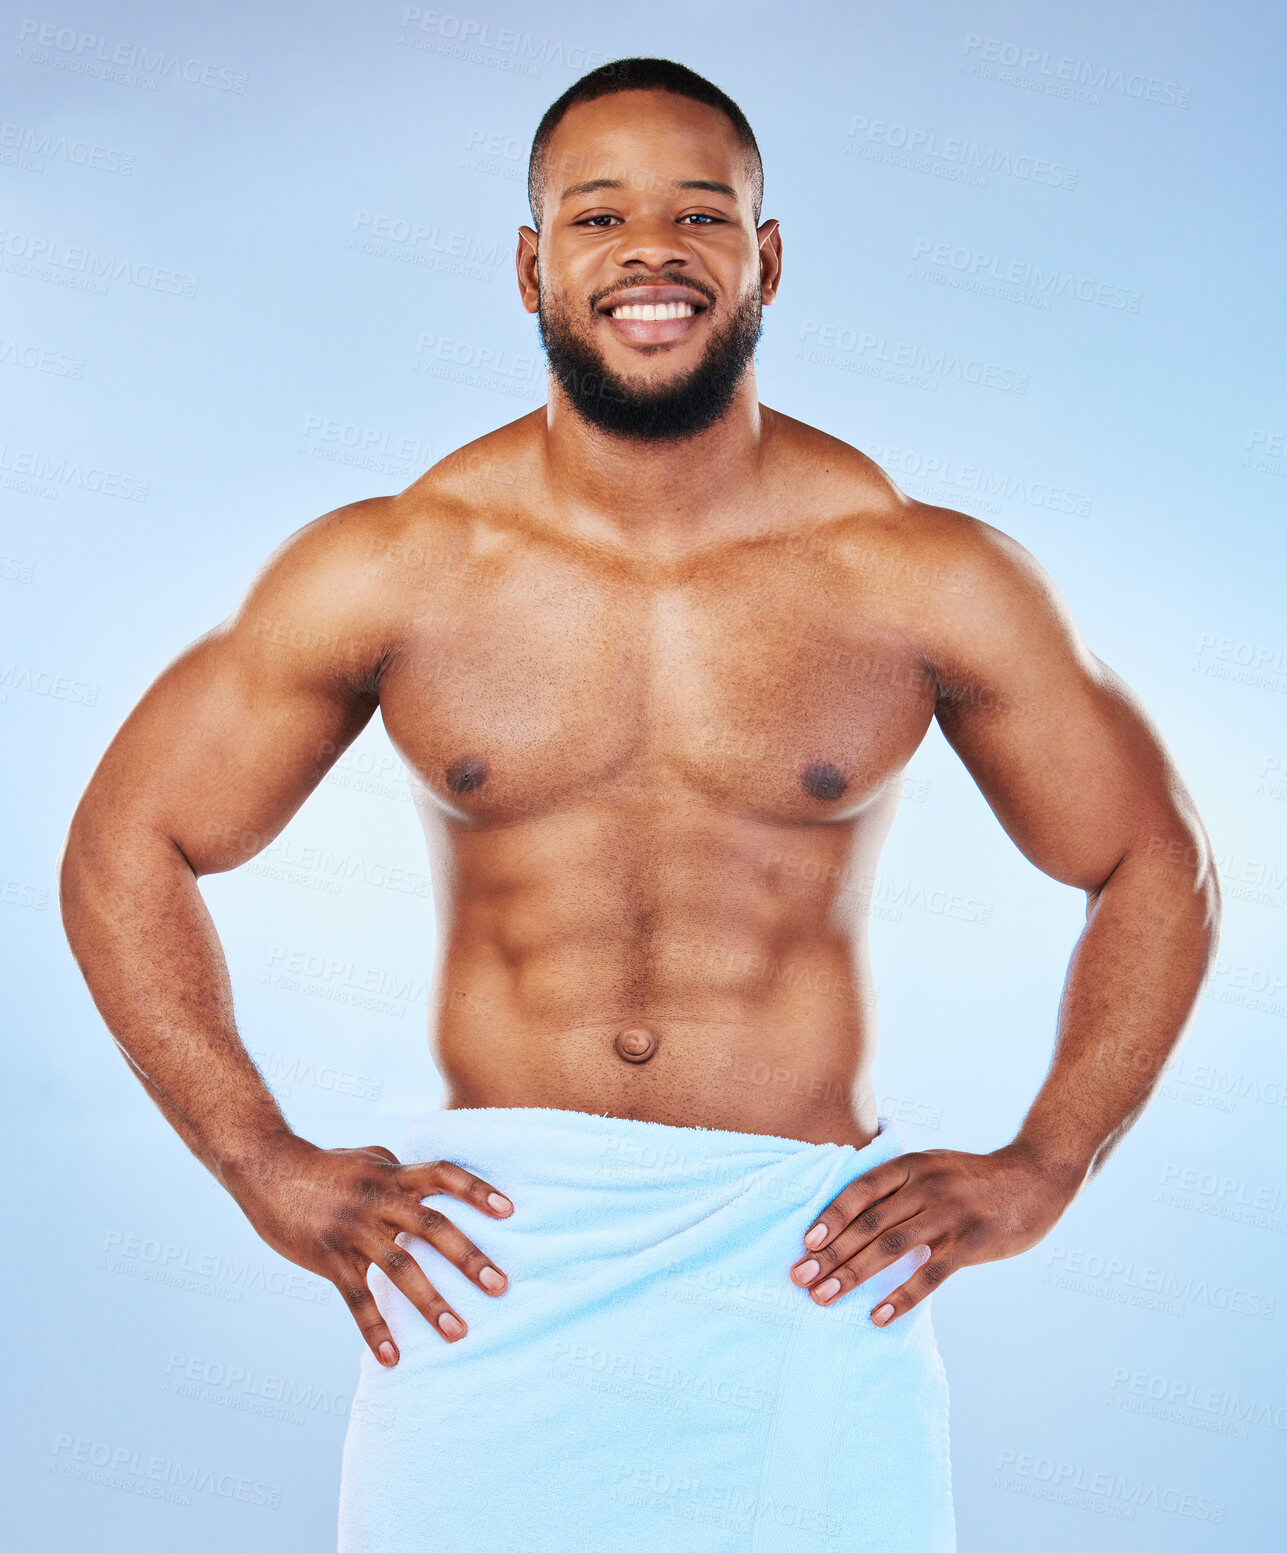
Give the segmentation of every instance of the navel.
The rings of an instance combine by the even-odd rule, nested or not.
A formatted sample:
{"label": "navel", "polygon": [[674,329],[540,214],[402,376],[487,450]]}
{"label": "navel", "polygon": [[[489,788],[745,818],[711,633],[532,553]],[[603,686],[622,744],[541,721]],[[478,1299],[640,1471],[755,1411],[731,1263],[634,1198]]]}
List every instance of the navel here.
{"label": "navel", "polygon": [[848,783],[841,771],[836,766],[826,763],[814,763],[806,767],[800,778],[803,788],[810,796],[822,800],[831,801],[840,798],[846,790]]}
{"label": "navel", "polygon": [[474,791],[485,783],[489,774],[487,764],[480,756],[468,755],[454,762],[447,768],[446,775],[447,786],[453,793],[462,794]]}
{"label": "navel", "polygon": [[625,1061],[638,1064],[648,1061],[658,1051],[659,1041],[655,1031],[642,1027],[631,1027],[619,1032],[614,1043],[618,1055]]}

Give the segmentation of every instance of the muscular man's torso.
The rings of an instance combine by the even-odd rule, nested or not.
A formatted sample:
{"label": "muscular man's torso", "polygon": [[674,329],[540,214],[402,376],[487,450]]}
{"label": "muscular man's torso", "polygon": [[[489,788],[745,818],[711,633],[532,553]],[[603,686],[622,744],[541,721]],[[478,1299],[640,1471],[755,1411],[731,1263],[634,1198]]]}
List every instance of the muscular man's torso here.
{"label": "muscular man's torso", "polygon": [[439,933],[430,1032],[448,1107],[535,1106],[862,1145],[876,1133],[869,1074],[876,1028],[865,921],[880,848],[899,800],[902,770],[925,736],[944,685],[936,624],[971,587],[953,563],[965,518],[905,500],[861,453],[768,410],[772,425],[754,498],[686,538],[676,524],[614,537],[541,502],[536,453],[538,413],[470,446],[391,502],[365,567],[386,644],[376,681],[386,730],[406,763],[427,835]]}

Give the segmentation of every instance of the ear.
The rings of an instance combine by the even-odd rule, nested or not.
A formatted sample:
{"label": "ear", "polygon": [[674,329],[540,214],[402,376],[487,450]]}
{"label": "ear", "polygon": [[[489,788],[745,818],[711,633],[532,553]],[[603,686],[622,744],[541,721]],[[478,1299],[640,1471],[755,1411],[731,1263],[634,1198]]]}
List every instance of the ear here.
{"label": "ear", "polygon": [[775,299],[782,272],[782,248],[779,223],[775,217],[761,223],[757,230],[761,273],[762,299],[765,305],[771,304]]}
{"label": "ear", "polygon": [[521,299],[525,310],[534,314],[538,311],[538,290],[537,267],[538,234],[532,227],[520,226],[518,230],[518,243],[515,259]]}

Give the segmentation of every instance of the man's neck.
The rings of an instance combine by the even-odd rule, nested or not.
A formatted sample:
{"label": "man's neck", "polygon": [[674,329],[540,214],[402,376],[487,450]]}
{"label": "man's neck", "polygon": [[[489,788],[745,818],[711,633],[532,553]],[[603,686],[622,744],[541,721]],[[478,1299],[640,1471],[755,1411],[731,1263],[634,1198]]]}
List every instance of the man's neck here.
{"label": "man's neck", "polygon": [[728,531],[731,524],[752,529],[750,493],[759,481],[765,447],[771,433],[773,413],[759,404],[754,373],[748,368],[728,411],[709,429],[692,437],[647,441],[611,435],[579,417],[561,387],[552,380],[543,431],[543,460],[548,491],[566,518],[634,547],[667,551]]}

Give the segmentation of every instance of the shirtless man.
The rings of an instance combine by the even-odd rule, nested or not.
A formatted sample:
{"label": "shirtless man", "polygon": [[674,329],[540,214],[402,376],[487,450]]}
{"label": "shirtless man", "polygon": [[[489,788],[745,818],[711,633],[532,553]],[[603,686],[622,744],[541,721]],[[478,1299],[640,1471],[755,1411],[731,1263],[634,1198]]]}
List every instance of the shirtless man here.
{"label": "shirtless man", "polygon": [[[497,1222],[514,1212],[509,1186],[444,1162],[402,1165],[386,1147],[321,1149],[293,1133],[237,1037],[228,974],[197,880],[248,861],[276,836],[377,709],[409,772],[428,838],[439,936],[430,1033],[447,1109],[534,1107],[863,1148],[878,1132],[871,1074],[875,1024],[866,938],[868,894],[907,764],[935,719],[1014,842],[1041,871],[1086,893],[1087,921],[1071,958],[1050,1071],[1013,1140],[985,1155],[938,1148],[903,1154],[857,1180],[800,1231],[790,1276],[818,1306],[832,1304],[913,1249],[923,1261],[870,1317],[896,1324],[955,1270],[1018,1254],[1040,1241],[1140,1114],[1185,1030],[1213,954],[1220,900],[1206,835],[1160,738],[1121,679],[1087,650],[1047,576],[1021,546],[983,521],[909,499],[859,450],[758,402],[752,349],[783,272],[778,221],[760,219],[762,175],[754,140],[736,108],[680,67],[634,62],[594,72],[538,131],[532,174],[533,227],[520,227],[516,266],[523,307],[538,315],[551,364],[549,404],[447,457],[401,494],[352,503],[301,529],[270,557],[236,615],[198,640],[150,688],[110,746],[74,817],[60,873],[67,933],[103,1017],[152,1098],[273,1249],[338,1287],[379,1364],[396,1367],[400,1354],[366,1279],[374,1263],[448,1343],[466,1341],[466,1324],[405,1248],[414,1235],[489,1295],[504,1296],[507,1274],[425,1196],[454,1196]],[[758,1062],[808,1075],[811,1083],[773,1098],[733,1076]]]}

